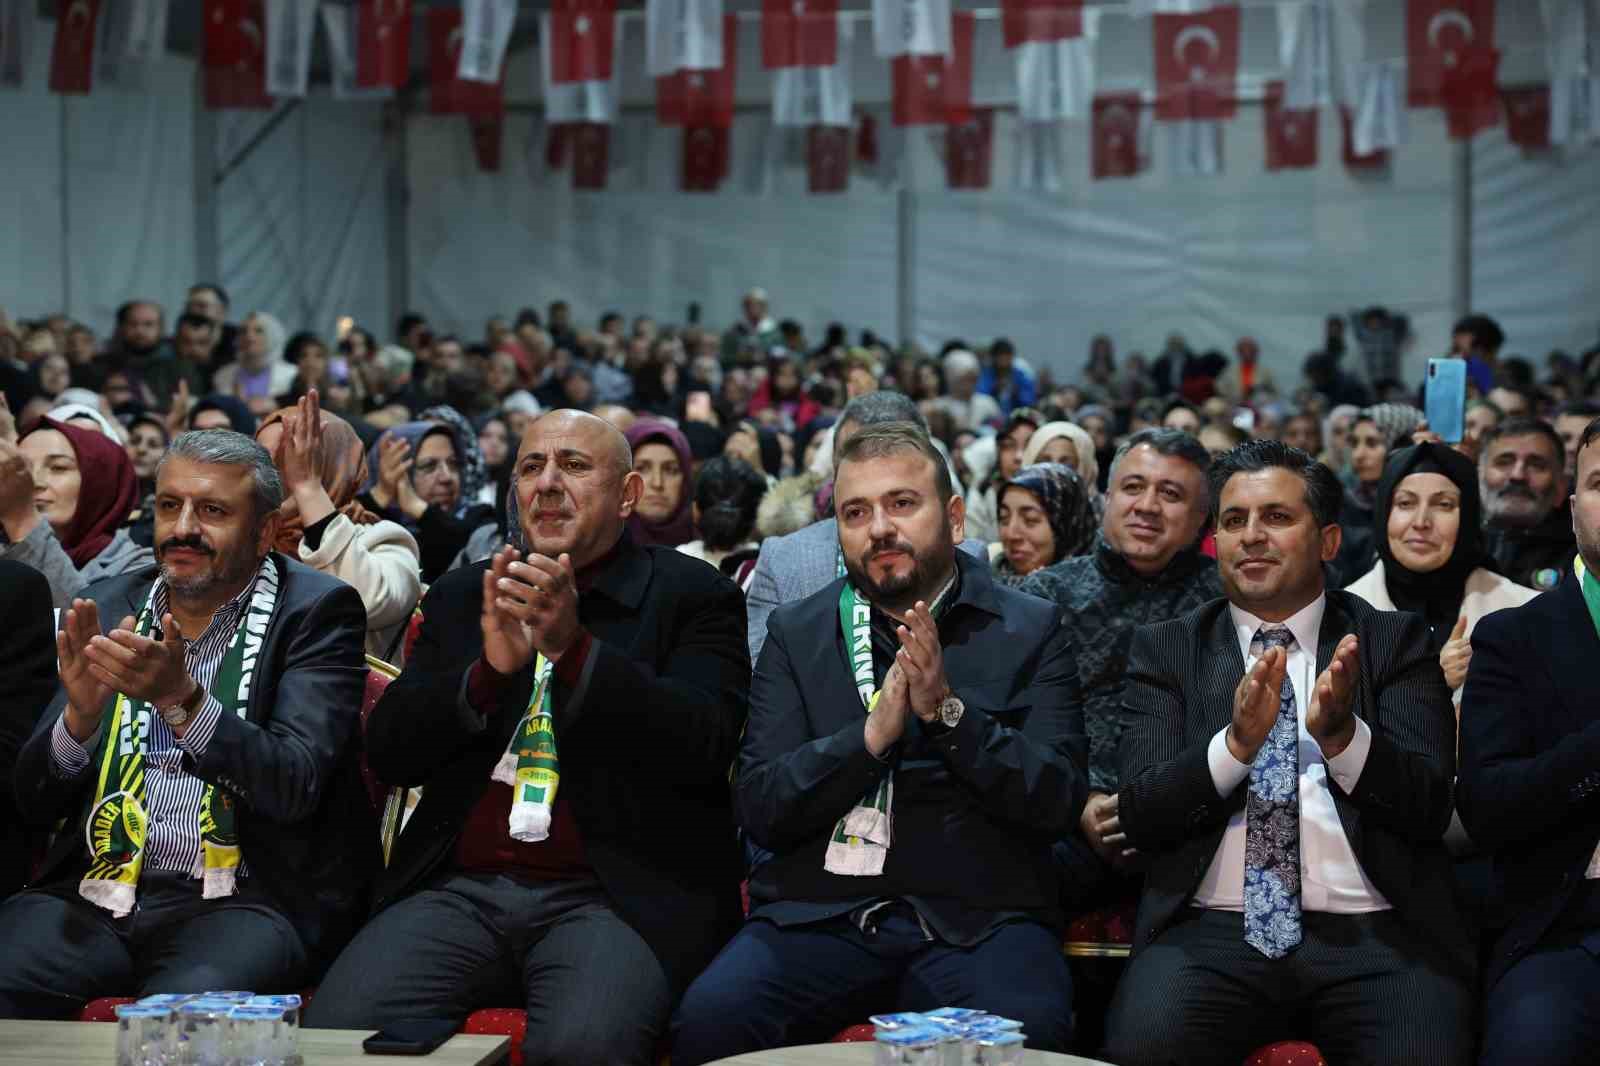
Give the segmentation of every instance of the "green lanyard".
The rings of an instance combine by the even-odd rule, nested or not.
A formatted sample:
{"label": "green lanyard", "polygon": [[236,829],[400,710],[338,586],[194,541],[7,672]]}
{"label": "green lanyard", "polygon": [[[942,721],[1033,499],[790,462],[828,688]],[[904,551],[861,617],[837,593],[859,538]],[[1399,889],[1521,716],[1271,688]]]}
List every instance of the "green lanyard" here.
{"label": "green lanyard", "polygon": [[1575,558],[1574,569],[1593,624],[1600,635],[1600,581],[1588,573],[1581,555]]}

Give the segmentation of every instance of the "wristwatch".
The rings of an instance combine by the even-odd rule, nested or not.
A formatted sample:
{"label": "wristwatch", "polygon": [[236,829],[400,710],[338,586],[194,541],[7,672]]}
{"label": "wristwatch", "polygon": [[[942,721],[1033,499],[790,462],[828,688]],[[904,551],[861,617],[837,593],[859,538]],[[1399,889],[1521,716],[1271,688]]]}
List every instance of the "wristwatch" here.
{"label": "wristwatch", "polygon": [[964,712],[964,702],[953,693],[940,702],[936,709],[936,718],[945,728],[952,728],[958,724]]}
{"label": "wristwatch", "polygon": [[194,682],[191,692],[178,703],[166,706],[158,706],[156,710],[169,727],[176,729],[182,727],[197,713],[205,698],[206,691],[198,682]]}

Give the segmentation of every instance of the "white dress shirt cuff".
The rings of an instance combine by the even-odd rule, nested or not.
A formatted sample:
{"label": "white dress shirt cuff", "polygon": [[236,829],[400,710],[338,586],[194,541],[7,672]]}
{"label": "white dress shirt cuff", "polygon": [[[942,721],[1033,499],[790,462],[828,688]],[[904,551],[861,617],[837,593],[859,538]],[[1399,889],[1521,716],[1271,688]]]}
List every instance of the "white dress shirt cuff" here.
{"label": "white dress shirt cuff", "polygon": [[1357,785],[1370,751],[1372,736],[1370,729],[1364,721],[1358,718],[1355,722],[1355,731],[1352,740],[1342,753],[1335,757],[1325,759],[1328,773],[1346,794],[1352,793]]}
{"label": "white dress shirt cuff", "polygon": [[1220,797],[1226,798],[1242,783],[1248,779],[1252,767],[1236,759],[1227,746],[1226,736],[1229,728],[1225,726],[1215,734],[1208,746],[1208,762],[1214,786]]}

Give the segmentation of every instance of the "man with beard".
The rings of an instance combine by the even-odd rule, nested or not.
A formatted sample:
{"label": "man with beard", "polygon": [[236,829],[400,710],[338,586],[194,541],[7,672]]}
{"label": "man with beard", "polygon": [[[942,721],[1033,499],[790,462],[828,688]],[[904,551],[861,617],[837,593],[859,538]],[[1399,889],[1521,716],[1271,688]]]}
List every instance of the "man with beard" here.
{"label": "man with beard", "polygon": [[1500,573],[1514,582],[1543,591],[1555,587],[1569,569],[1575,546],[1565,472],[1565,447],[1558,433],[1546,422],[1529,418],[1510,418],[1485,434],[1479,457],[1479,479],[1485,519],[1485,545]]}
{"label": "man with beard", "polygon": [[60,684],[52,703],[18,757],[14,782],[20,815],[41,827],[66,820],[30,889],[0,905],[0,1017],[71,1018],[90,997],[246,987],[261,992],[295,991],[314,977],[356,928],[379,860],[375,819],[357,764],[365,614],[354,588],[273,552],[284,488],[267,452],[248,437],[221,429],[179,435],[158,470],[154,528],[159,567],[97,582],[67,610],[55,640]]}
{"label": "man with beard", "polygon": [[918,425],[901,422],[863,427],[842,446],[835,485],[841,575],[822,591],[774,611],[754,678],[734,792],[739,823],[762,854],[750,874],[751,919],[690,988],[674,1020],[672,1062],[693,1065],[766,1048],[811,1042],[868,1013],[953,1006],[978,1008],[1021,1021],[1031,1046],[1062,1051],[1072,1035],[1071,981],[1059,946],[1063,922],[1050,869],[1050,843],[1073,829],[1086,796],[1085,741],[1074,664],[1056,606],[996,584],[985,566],[956,550],[965,514],[942,458]]}

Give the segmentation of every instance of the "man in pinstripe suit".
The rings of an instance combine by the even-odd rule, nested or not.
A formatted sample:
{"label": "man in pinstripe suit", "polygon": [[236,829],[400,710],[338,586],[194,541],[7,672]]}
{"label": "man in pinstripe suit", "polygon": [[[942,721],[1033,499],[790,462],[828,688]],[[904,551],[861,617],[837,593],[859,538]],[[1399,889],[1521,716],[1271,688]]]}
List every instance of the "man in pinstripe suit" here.
{"label": "man in pinstripe suit", "polygon": [[1450,866],[1440,840],[1449,820],[1456,738],[1450,697],[1420,617],[1372,609],[1346,593],[1326,590],[1323,567],[1338,553],[1340,488],[1332,472],[1303,452],[1274,441],[1246,442],[1218,459],[1210,471],[1224,599],[1136,634],[1128,666],[1117,814],[1127,845],[1149,858],[1131,963],[1110,1011],[1107,1057],[1120,1064],[1237,1063],[1257,1045],[1289,1037],[1313,1040],[1334,1063],[1454,1064],[1471,1055],[1472,948],[1451,896]]}

